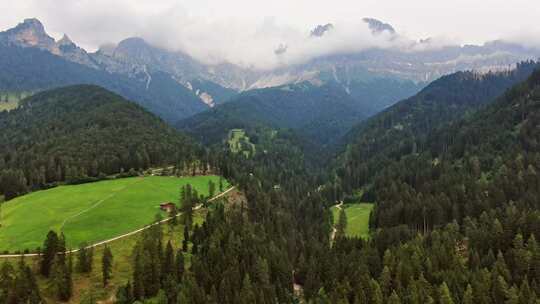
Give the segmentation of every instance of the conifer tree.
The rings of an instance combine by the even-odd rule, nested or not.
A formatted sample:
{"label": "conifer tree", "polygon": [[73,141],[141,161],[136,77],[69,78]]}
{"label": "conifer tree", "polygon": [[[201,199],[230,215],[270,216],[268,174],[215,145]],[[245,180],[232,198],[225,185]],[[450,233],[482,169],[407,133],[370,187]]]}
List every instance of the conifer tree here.
{"label": "conifer tree", "polygon": [[59,248],[59,241],[58,236],[55,232],[51,230],[47,235],[43,248],[43,252],[41,256],[40,269],[41,274],[46,277],[49,277],[51,269],[53,265],[56,254],[57,255]]}
{"label": "conifer tree", "polygon": [[465,292],[463,298],[463,304],[475,304],[474,299],[472,287],[470,284],[468,284]]}
{"label": "conifer tree", "polygon": [[388,304],[401,304],[401,301],[395,290],[393,290],[389,298],[388,299]]}
{"label": "conifer tree", "polygon": [[440,287],[439,289],[440,299],[440,304],[454,304],[450,291],[446,283],[447,282],[443,282]]}
{"label": "conifer tree", "polygon": [[105,246],[102,257],[102,278],[103,286],[106,287],[111,277],[112,270],[113,258],[112,252],[108,246]]}

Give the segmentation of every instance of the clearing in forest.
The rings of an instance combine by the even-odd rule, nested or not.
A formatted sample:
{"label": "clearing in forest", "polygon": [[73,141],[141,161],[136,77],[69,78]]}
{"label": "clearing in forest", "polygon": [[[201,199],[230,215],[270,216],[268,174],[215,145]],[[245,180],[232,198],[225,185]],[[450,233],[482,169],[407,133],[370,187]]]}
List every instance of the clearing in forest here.
{"label": "clearing in forest", "polygon": [[[369,203],[360,203],[358,204],[345,204],[341,206],[345,211],[347,218],[347,225],[346,232],[347,236],[359,237],[364,238],[369,238],[369,218],[375,204]],[[338,207],[334,206],[332,210],[334,221],[334,223],[337,223],[339,218],[339,213],[340,211]]]}
{"label": "clearing in forest", "polygon": [[233,129],[229,131],[228,142],[230,150],[234,153],[238,153],[242,152],[247,158],[255,153],[255,144],[251,143],[250,139],[246,134],[246,132],[242,129]]}
{"label": "clearing in forest", "polygon": [[[160,203],[172,202],[178,205],[181,187],[190,183],[198,193],[208,197],[208,181],[213,181],[219,191],[219,176],[201,176],[180,178],[163,176],[149,176],[117,179],[78,185],[68,185],[35,192],[16,198],[1,205],[0,252],[8,251],[13,252],[28,249],[32,251],[41,246],[49,230],[61,231],[65,234],[68,248],[77,248],[82,242],[93,243],[109,239],[132,231],[151,223],[159,212],[165,218],[167,213],[160,210]],[[228,183],[223,179],[223,189],[228,188]]]}

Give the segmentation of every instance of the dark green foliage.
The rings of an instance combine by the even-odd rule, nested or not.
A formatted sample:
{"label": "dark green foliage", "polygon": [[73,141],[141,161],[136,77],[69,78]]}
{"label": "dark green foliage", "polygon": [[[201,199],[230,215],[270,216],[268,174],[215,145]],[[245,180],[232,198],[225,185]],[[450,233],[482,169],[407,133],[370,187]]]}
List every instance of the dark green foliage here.
{"label": "dark green foliage", "polygon": [[[409,123],[397,129],[393,123],[377,125],[350,147],[344,160],[331,175],[311,165],[294,135],[280,130],[270,139],[257,132],[251,137],[258,147],[249,159],[216,145],[205,156],[209,165],[237,186],[246,198],[227,205],[213,203],[201,225],[193,223],[191,212],[203,200],[188,185],[181,190],[182,211],[186,213],[183,250],[174,252],[171,244],[163,244],[162,228],[154,225],[143,233],[132,253],[132,282],[118,289],[118,303],[131,303],[152,298],[163,303],[299,303],[293,287],[302,287],[307,303],[535,303],[540,293],[540,210],[540,179],[537,172],[540,168],[540,72],[535,73],[525,82],[516,86],[494,102],[489,100],[521,76],[528,66],[517,72],[493,75],[458,74],[436,83],[409,107],[398,105],[387,113],[403,108],[405,114],[390,118]],[[372,231],[369,240],[341,236],[331,242],[332,216],[328,207],[360,187],[377,203],[370,221]],[[45,243],[45,253],[52,247],[63,253],[62,237],[51,236],[51,240]],[[54,279],[67,281],[60,263],[52,262]],[[445,107],[434,95],[428,98],[430,89],[442,96],[440,100],[456,106]],[[184,262],[184,253],[190,251],[190,260]],[[378,134],[382,142],[398,139],[379,146]],[[443,114],[453,108],[456,113]],[[463,97],[455,88],[462,88]],[[410,119],[409,115],[425,119]]]}
{"label": "dark green foliage", "polygon": [[3,192],[6,200],[8,200],[19,195],[27,193],[29,188],[28,186],[28,182],[25,176],[23,171],[14,169],[8,169],[0,172],[0,192]]}
{"label": "dark green foliage", "polygon": [[[380,169],[386,167],[392,161],[429,150],[434,138],[432,134],[438,129],[446,127],[450,123],[468,115],[492,101],[510,87],[519,82],[525,80],[538,65],[534,62],[526,62],[518,65],[517,69],[513,71],[481,75],[473,72],[461,72],[444,77],[432,83],[415,96],[398,103],[379,114],[360,124],[356,127],[346,136],[346,140],[349,144],[341,162],[338,173],[343,181],[342,186],[346,192],[351,192],[371,182],[374,176],[379,175]],[[453,143],[444,137],[435,137],[441,140],[445,140],[444,144],[449,145]],[[458,126],[455,130],[460,130]]]}
{"label": "dark green foliage", "polygon": [[38,304],[43,302],[35,277],[30,267],[29,267],[22,258],[16,267],[12,266],[9,262],[4,262],[0,268],[0,303],[13,304],[25,303],[32,304]]}
{"label": "dark green foliage", "polygon": [[314,86],[308,83],[248,91],[242,94],[227,103],[182,121],[177,126],[206,143],[218,143],[225,138],[229,130],[237,128],[251,130],[259,126],[265,126],[273,128],[288,128],[293,129],[317,143],[326,145],[336,141],[349,130],[351,126],[367,117],[368,111],[360,106],[356,106],[354,101],[342,88],[335,85]]}
{"label": "dark green foliage", "polygon": [[215,195],[216,191],[216,186],[214,182],[210,180],[208,185],[209,191],[209,198],[211,198]]}
{"label": "dark green foliage", "polygon": [[336,225],[336,237],[340,237],[345,236],[347,225],[347,217],[344,208],[341,208],[339,212],[339,215],[338,222]]}
{"label": "dark green foliage", "polygon": [[200,198],[196,190],[192,188],[193,187],[189,183],[181,188],[180,203],[180,207],[181,205],[180,211],[182,214],[182,222],[185,226],[185,229],[191,229],[193,222],[193,216],[194,208],[201,203]]}
{"label": "dark green foliage", "polygon": [[111,277],[112,272],[112,268],[113,258],[112,252],[108,246],[106,246],[103,252],[102,259],[102,276],[103,286],[106,287]]}
{"label": "dark green foliage", "polygon": [[41,257],[40,266],[40,273],[47,278],[50,274],[51,268],[53,265],[55,257],[61,249],[60,241],[56,232],[50,230],[45,240]]}
{"label": "dark green foliage", "polygon": [[88,247],[88,244],[84,243],[79,246],[79,248],[80,248],[77,254],[78,256],[76,270],[81,273],[89,273],[92,271],[93,257],[93,249],[92,247]]}
{"label": "dark green foliage", "polygon": [[[538,196],[539,183],[537,175],[540,146],[534,144],[540,141],[540,133],[535,131],[539,117],[537,72],[528,81],[515,87],[491,105],[463,120],[455,122],[449,126],[436,131],[431,135],[429,150],[388,163],[375,178],[372,190],[377,196],[378,203],[375,214],[374,224],[378,226],[387,226],[403,223],[419,229],[430,229],[435,226],[444,224],[454,219],[461,223],[466,216],[479,217],[484,210],[498,207],[509,201],[520,202],[531,208],[538,208],[533,198]],[[399,191],[401,197],[396,197],[395,191]]]}
{"label": "dark green foliage", "polygon": [[[356,146],[350,147],[344,168],[338,171],[344,183],[343,189],[365,186],[377,203],[371,223],[375,230],[370,242],[338,237],[329,255],[322,254],[332,268],[322,263],[313,263],[310,277],[319,277],[326,292],[332,292],[331,298],[362,297],[359,288],[374,302],[441,303],[523,303],[534,303],[538,294],[535,258],[538,254],[538,244],[540,221],[538,199],[540,186],[536,171],[540,170],[540,147],[535,143],[540,142],[539,122],[540,104],[540,72],[535,72],[528,80],[514,87],[493,102],[461,117],[453,112],[445,118],[423,113],[424,117],[437,117],[440,121],[424,130],[416,127],[402,134],[398,142],[381,145],[378,151],[377,140],[389,140],[396,129],[386,129],[381,126],[375,134],[368,127]],[[417,141],[416,148],[399,149],[406,140]],[[353,162],[369,167],[361,173]],[[379,286],[383,300],[377,294],[375,286]],[[459,87],[466,88],[472,84],[468,81]],[[463,101],[476,99],[466,94]],[[460,94],[451,100],[460,101]],[[330,286],[344,286],[332,290]],[[480,88],[487,83],[478,83]],[[376,280],[377,284],[367,282]]]}
{"label": "dark green foliage", "polygon": [[72,295],[73,291],[73,286],[71,270],[66,263],[65,258],[61,255],[57,255],[54,260],[51,270],[49,282],[50,287],[54,294],[56,298],[60,301],[66,301],[70,299]]}
{"label": "dark green foliage", "polygon": [[74,183],[96,180],[108,175],[132,170],[142,170],[152,166],[172,164],[190,164],[196,156],[197,150],[190,140],[168,127],[164,122],[132,103],[115,94],[95,86],[74,86],[37,94],[23,101],[19,109],[9,112],[0,113],[0,139],[4,145],[0,153],[0,192],[4,193],[8,199],[21,194],[30,188],[35,189],[63,181]]}

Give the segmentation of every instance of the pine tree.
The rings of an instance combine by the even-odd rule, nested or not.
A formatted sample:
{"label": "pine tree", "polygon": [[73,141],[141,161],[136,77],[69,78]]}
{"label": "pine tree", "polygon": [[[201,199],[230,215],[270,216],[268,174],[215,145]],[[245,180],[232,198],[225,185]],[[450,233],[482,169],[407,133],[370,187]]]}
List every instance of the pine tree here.
{"label": "pine tree", "polygon": [[512,286],[508,291],[507,299],[505,303],[506,304],[519,304],[519,294],[518,289],[514,286]]}
{"label": "pine tree", "polygon": [[163,279],[166,279],[169,275],[174,274],[175,266],[175,260],[174,253],[171,242],[169,241],[168,240],[166,247],[164,258],[164,259],[162,263],[163,266],[162,271],[162,275]]}
{"label": "pine tree", "polygon": [[90,273],[92,269],[93,252],[92,248],[88,248],[88,244],[86,243],[82,243],[78,252],[78,257],[77,264],[76,268],[78,272],[83,273]]}
{"label": "pine tree", "polygon": [[209,197],[210,198],[214,197],[216,188],[215,185],[215,184],[211,179],[208,183]]}
{"label": "pine tree", "polygon": [[396,290],[393,290],[389,298],[387,303],[390,304],[401,304],[401,301],[399,297],[395,291]]}
{"label": "pine tree", "polygon": [[508,299],[509,291],[508,285],[504,278],[505,277],[498,275],[500,276],[496,277],[492,287],[492,296],[494,303],[499,304],[503,304]]}
{"label": "pine tree", "polygon": [[383,294],[381,290],[380,286],[376,281],[372,279],[370,283],[372,291],[371,302],[371,303],[376,304],[383,304]]}
{"label": "pine tree", "polygon": [[440,287],[439,289],[440,299],[440,304],[454,304],[450,291],[446,283],[447,282],[443,282]]}
{"label": "pine tree", "polygon": [[189,229],[187,225],[185,225],[184,228],[183,233],[182,248],[183,252],[187,252],[188,251],[189,233]]}
{"label": "pine tree", "polygon": [[58,256],[54,258],[54,262],[51,271],[51,276],[50,280],[51,288],[54,292],[57,299],[61,301],[66,301],[70,299],[72,294],[72,286],[71,275],[65,263],[65,260]]}
{"label": "pine tree", "polygon": [[392,280],[390,270],[387,266],[385,266],[382,272],[379,280],[380,284],[381,290],[384,296],[387,297],[389,296],[392,289]]}
{"label": "pine tree", "polygon": [[252,303],[256,303],[256,298],[255,291],[251,282],[250,276],[246,274],[243,280],[242,287],[240,291],[239,298],[240,302],[245,304]]}
{"label": "pine tree", "polygon": [[347,221],[347,217],[344,208],[340,208],[338,222],[336,226],[336,237],[343,237],[346,235]]}
{"label": "pine tree", "polygon": [[463,298],[463,304],[475,304],[474,299],[472,287],[470,284],[468,284],[465,292]]}
{"label": "pine tree", "polygon": [[136,300],[140,300],[144,299],[145,293],[144,280],[144,276],[145,276],[143,263],[141,255],[141,253],[137,251],[135,255],[134,267],[133,274],[133,299]]}
{"label": "pine tree", "polygon": [[133,297],[131,283],[130,284],[129,280],[125,286],[120,286],[117,291],[116,296],[116,303],[119,304],[131,304],[133,303],[135,299]]}
{"label": "pine tree", "polygon": [[154,302],[156,304],[168,304],[168,299],[164,291],[165,290],[160,289]]}
{"label": "pine tree", "polygon": [[531,303],[531,296],[532,298],[530,287],[527,278],[524,278],[521,285],[519,289],[519,302],[522,303]]}
{"label": "pine tree", "polygon": [[44,248],[43,253],[41,256],[40,271],[43,276],[49,277],[51,268],[52,268],[54,261],[59,249],[59,242],[58,235],[53,231],[49,231],[45,240],[43,248]]}
{"label": "pine tree", "polygon": [[108,246],[105,246],[102,257],[102,277],[103,285],[105,288],[108,284],[109,280],[111,277],[112,269],[113,257],[112,252]]}
{"label": "pine tree", "polygon": [[176,261],[175,266],[176,264],[176,278],[177,282],[182,282],[185,270],[185,265],[184,256],[182,251],[178,251],[178,252],[176,255]]}

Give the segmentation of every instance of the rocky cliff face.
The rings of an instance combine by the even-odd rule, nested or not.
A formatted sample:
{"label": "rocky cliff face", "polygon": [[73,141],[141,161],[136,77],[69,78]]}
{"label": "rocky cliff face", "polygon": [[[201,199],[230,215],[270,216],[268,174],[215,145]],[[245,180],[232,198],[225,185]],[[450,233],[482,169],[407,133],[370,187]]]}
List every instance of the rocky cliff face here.
{"label": "rocky cliff face", "polygon": [[34,47],[46,50],[58,55],[60,52],[54,39],[46,34],[44,27],[40,21],[36,19],[25,19],[24,21],[13,28],[0,34],[0,39],[6,43],[7,43],[23,47]]}
{"label": "rocky cliff face", "polygon": [[97,68],[96,64],[85,50],[79,47],[66,35],[57,41],[46,33],[44,26],[38,19],[25,19],[24,21],[13,28],[0,33],[0,41],[4,42],[4,43],[21,47],[33,47],[48,51],[53,54],[63,57],[71,61],[95,68]]}

